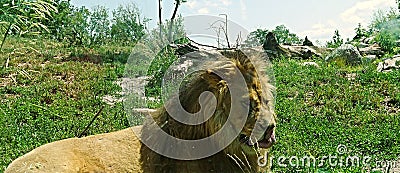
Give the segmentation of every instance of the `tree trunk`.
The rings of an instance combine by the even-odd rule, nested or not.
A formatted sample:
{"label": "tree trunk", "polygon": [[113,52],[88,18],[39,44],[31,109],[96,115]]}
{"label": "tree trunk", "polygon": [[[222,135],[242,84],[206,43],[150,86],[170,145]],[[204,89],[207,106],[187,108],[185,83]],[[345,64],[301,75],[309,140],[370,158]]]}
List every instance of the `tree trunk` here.
{"label": "tree trunk", "polygon": [[174,11],[172,16],[170,22],[168,33],[168,40],[170,44],[173,40],[172,35],[172,28],[174,23],[174,19],[175,20],[179,5],[180,5],[180,0],[175,0],[176,2]]}
{"label": "tree trunk", "polygon": [[162,10],[161,1],[163,0],[158,0],[159,4],[159,35],[161,41],[162,39]]}

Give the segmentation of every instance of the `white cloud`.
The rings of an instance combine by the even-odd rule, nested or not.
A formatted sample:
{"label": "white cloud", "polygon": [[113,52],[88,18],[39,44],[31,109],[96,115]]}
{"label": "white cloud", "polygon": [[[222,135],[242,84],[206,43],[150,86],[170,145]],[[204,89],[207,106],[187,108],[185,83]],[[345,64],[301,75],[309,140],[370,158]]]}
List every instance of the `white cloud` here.
{"label": "white cloud", "polygon": [[188,1],[185,3],[184,4],[191,9],[194,9],[198,4],[196,0],[192,0]]}
{"label": "white cloud", "polygon": [[341,19],[345,22],[352,23],[355,25],[359,23],[366,24],[370,21],[371,17],[376,10],[384,8],[392,7],[396,4],[394,0],[366,0],[364,1],[358,2],[352,7],[340,14]]}
{"label": "white cloud", "polygon": [[219,0],[224,6],[228,6],[228,5],[232,4],[232,1],[230,0]]}
{"label": "white cloud", "polygon": [[209,12],[208,8],[202,8],[197,11],[197,12],[201,14],[208,14]]}
{"label": "white cloud", "polygon": [[201,14],[209,14],[211,10],[212,11],[221,11],[222,9],[226,10],[225,9],[232,4],[232,0],[212,0],[214,1],[208,0],[190,0],[185,3],[185,6],[192,10],[194,10]]}
{"label": "white cloud", "polygon": [[338,25],[335,21],[331,20],[329,20],[324,23],[319,23],[312,25],[310,29],[303,31],[298,33],[299,36],[304,38],[306,36],[311,39],[315,39],[316,38],[321,40],[319,41],[326,41],[330,39],[319,39],[322,38],[331,38],[336,28],[337,29],[338,29]]}

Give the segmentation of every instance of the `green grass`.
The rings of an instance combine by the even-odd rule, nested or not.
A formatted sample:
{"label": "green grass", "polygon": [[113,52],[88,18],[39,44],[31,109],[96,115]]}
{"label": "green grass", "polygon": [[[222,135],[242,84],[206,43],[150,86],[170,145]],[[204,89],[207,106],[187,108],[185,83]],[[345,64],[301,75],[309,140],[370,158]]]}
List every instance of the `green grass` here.
{"label": "green grass", "polygon": [[[400,103],[399,96],[400,90],[399,71],[388,73],[377,73],[375,64],[365,64],[361,66],[341,68],[337,65],[327,64],[319,60],[315,60],[321,65],[321,68],[301,66],[298,60],[282,60],[273,63],[277,82],[277,101],[276,110],[279,120],[279,125],[277,129],[278,143],[272,148],[272,155],[277,158],[281,156],[287,157],[296,156],[300,159],[304,156],[311,156],[318,158],[331,155],[344,156],[372,156],[371,165],[375,165],[375,161],[385,160],[390,161],[396,161],[400,153],[400,119],[399,115]],[[327,164],[311,168],[303,167],[280,167],[275,163],[272,171],[279,172],[361,172],[361,168],[342,166],[331,167]],[[348,152],[343,155],[339,155],[336,150],[338,145],[346,145]],[[348,78],[348,74],[355,74],[354,79]]]}
{"label": "green grass", "polygon": [[[0,162],[0,172],[2,172],[11,161],[37,147],[46,143],[79,135],[102,106],[106,107],[85,134],[89,135],[114,131],[128,127],[129,123],[126,119],[122,103],[111,106],[102,103],[102,96],[109,94],[113,95],[121,88],[112,82],[123,75],[124,62],[130,53],[130,49],[122,50],[110,49],[116,52],[115,59],[110,59],[112,52],[105,49],[92,50],[66,49],[62,45],[40,40],[24,40],[10,39],[3,54],[1,54],[0,89],[0,154],[2,158]],[[83,57],[102,57],[103,63],[98,64],[92,63],[90,59],[73,59],[77,54]],[[8,68],[4,67],[9,56]],[[79,53],[85,51],[89,53],[84,55]],[[122,58],[121,54],[127,55]]]}
{"label": "green grass", "polygon": [[[47,41],[10,38],[4,47],[4,53],[0,54],[0,156],[0,172],[2,172],[11,161],[39,146],[54,141],[77,136],[86,126],[101,107],[106,106],[101,115],[96,119],[86,135],[115,131],[129,126],[122,103],[111,106],[102,103],[102,96],[115,94],[122,89],[112,82],[123,75],[125,62],[132,48],[112,46],[92,49],[86,48],[65,48],[64,45]],[[373,63],[348,68],[339,64],[326,63],[319,59],[315,59],[321,68],[300,65],[302,61],[298,60],[284,59],[273,61],[278,93],[276,111],[279,119],[277,131],[278,143],[272,147],[271,154],[276,158],[282,156],[289,157],[313,156],[317,158],[324,156],[337,155],[336,149],[338,145],[346,145],[348,152],[343,157],[356,155],[373,157],[373,161],[386,160],[396,160],[400,153],[400,119],[399,115],[400,103],[399,71],[388,73],[378,73]],[[272,170],[277,172],[361,172],[363,167],[340,167],[316,166],[311,168],[303,167],[282,167],[277,164],[275,158]],[[7,69],[5,66],[8,56],[10,60]],[[283,163],[288,164],[287,160]]]}

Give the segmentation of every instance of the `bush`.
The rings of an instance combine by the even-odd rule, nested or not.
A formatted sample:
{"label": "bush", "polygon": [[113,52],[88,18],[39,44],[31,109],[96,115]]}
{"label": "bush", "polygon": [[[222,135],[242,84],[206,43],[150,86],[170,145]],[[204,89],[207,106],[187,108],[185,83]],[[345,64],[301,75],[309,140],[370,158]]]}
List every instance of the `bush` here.
{"label": "bush", "polygon": [[333,39],[332,41],[328,41],[326,46],[329,48],[337,48],[343,44],[343,39],[341,37],[341,35],[340,35],[338,30],[335,30],[334,34]]}
{"label": "bush", "polygon": [[89,26],[90,44],[91,45],[104,45],[110,38],[110,31],[111,33],[110,26],[110,22],[108,18],[109,18],[108,11],[104,6],[96,6],[93,10],[90,16]]}
{"label": "bush", "polygon": [[139,40],[143,37],[146,31],[145,28],[146,24],[149,20],[149,19],[141,17],[139,9],[137,8],[135,4],[128,4],[125,6],[120,6],[112,12],[113,16],[113,23],[111,27],[111,37],[114,42],[119,43],[123,45],[133,45]]}
{"label": "bush", "polygon": [[[276,39],[279,44],[288,44],[286,45],[300,44],[304,41],[295,34],[290,32],[288,28],[284,25],[280,25],[275,27],[275,29],[271,31],[275,35]],[[249,47],[258,46],[262,45],[264,42],[269,31],[265,29],[257,29],[257,30],[250,33],[245,41],[245,46]]]}

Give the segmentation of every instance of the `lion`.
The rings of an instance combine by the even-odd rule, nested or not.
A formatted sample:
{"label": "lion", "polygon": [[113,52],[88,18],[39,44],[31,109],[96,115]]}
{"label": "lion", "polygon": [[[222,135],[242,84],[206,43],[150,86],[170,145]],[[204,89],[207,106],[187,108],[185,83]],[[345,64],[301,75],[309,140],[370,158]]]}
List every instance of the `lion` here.
{"label": "lion", "polygon": [[[239,50],[225,50],[220,53],[229,59],[221,58],[211,64],[206,65],[209,69],[201,70],[192,74],[179,88],[179,93],[178,97],[181,105],[188,113],[195,113],[208,108],[207,104],[213,102],[216,106],[211,116],[201,124],[189,125],[174,119],[168,110],[175,109],[177,102],[168,101],[160,108],[150,113],[153,121],[147,121],[141,126],[132,127],[120,131],[81,138],[72,138],[54,142],[39,147],[12,162],[5,171],[6,173],[17,172],[136,172],[155,173],[164,172],[168,173],[174,172],[265,172],[269,168],[260,166],[260,159],[263,155],[276,141],[275,137],[276,117],[274,110],[274,96],[275,88],[271,83],[265,71],[266,64],[259,59],[265,57],[262,53],[246,54]],[[165,144],[166,137],[155,134],[153,127],[157,126],[164,132],[173,137],[184,140],[197,140],[209,137],[223,129],[227,123],[228,134],[234,133],[238,134],[224,147],[223,143],[224,138],[213,138],[206,147],[213,148],[223,147],[220,151],[206,157],[195,159],[180,159],[167,157],[159,151],[187,152],[186,156],[191,156],[191,149],[180,149],[172,145]],[[234,83],[230,85],[229,81],[235,81],[238,74],[242,76],[245,82],[244,86]],[[145,143],[150,141],[155,143],[160,150],[155,151]],[[247,105],[241,100],[235,102],[235,98],[243,98],[248,99]],[[231,93],[234,89],[241,91],[239,96]],[[237,114],[234,119],[229,119],[230,114]],[[204,99],[206,104],[199,103],[200,97]],[[245,107],[249,107],[242,112],[240,107]],[[135,135],[134,131],[140,133],[139,137]],[[210,93],[209,95],[201,95],[205,92]],[[215,98],[215,102],[211,101],[210,97]],[[243,128],[238,124],[244,124]]]}

